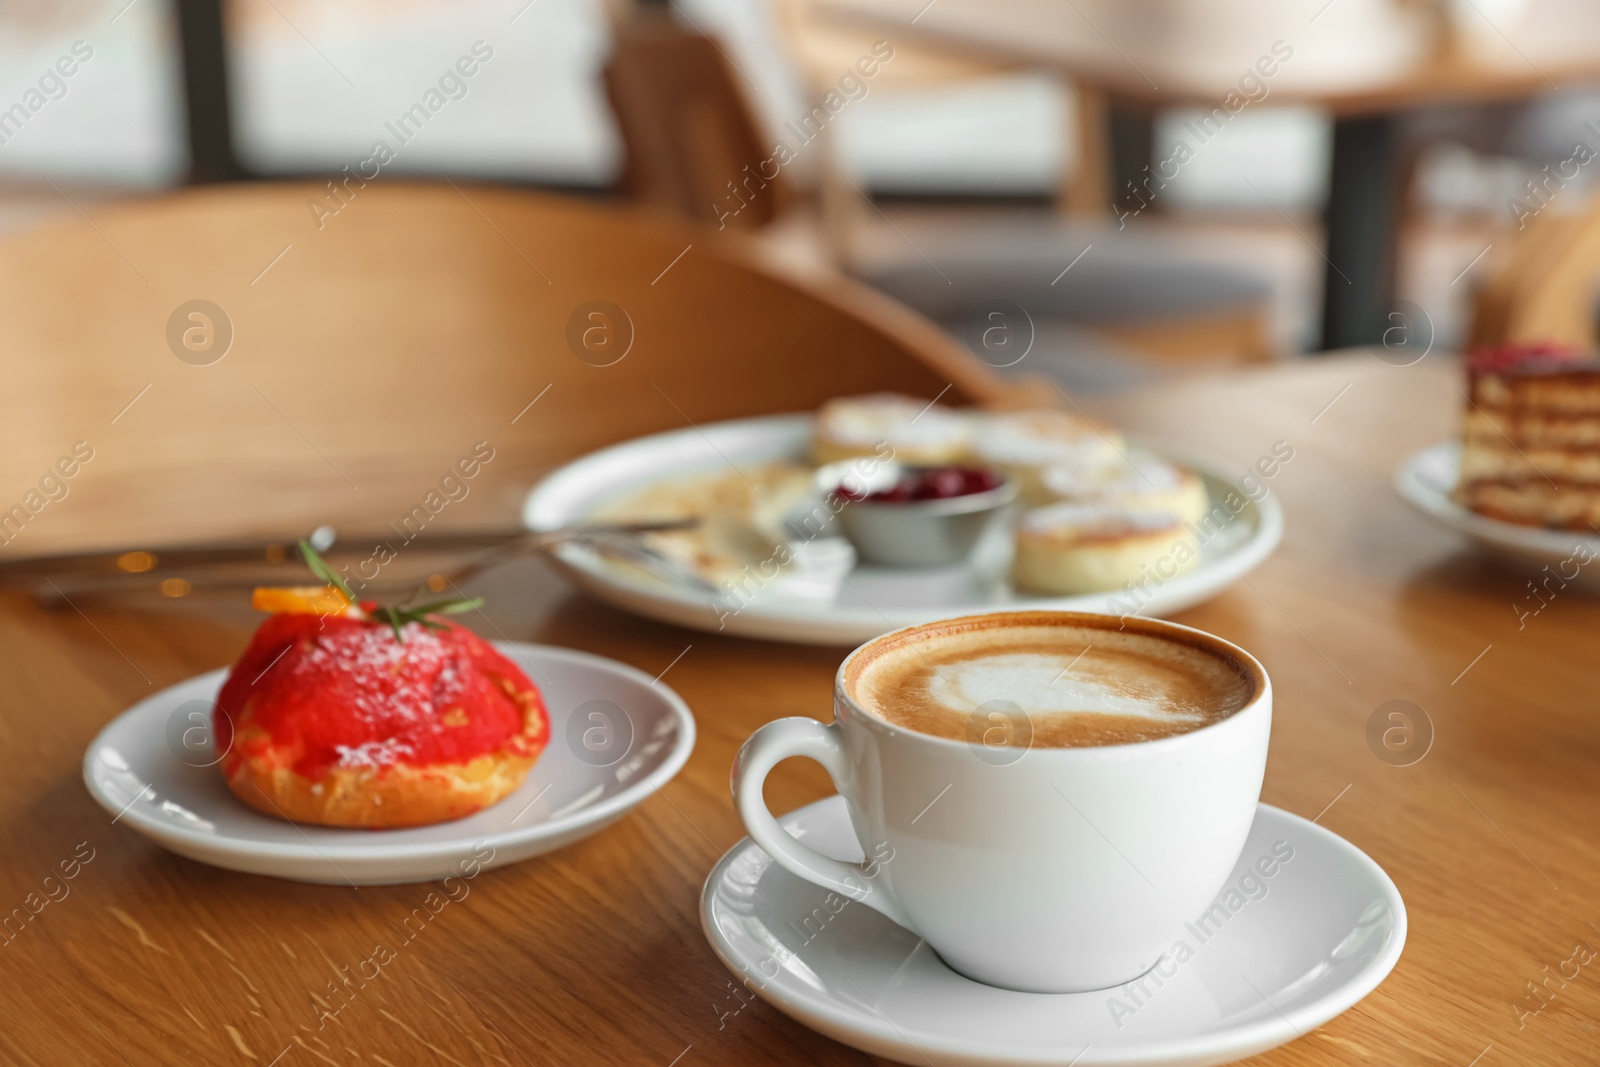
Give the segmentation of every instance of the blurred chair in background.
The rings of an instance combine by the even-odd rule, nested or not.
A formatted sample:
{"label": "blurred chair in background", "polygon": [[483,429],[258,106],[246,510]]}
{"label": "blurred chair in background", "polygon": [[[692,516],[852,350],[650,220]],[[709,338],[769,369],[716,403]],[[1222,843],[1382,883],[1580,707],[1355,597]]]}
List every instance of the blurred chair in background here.
{"label": "blurred chair in background", "polygon": [[[617,440],[724,419],[808,408],[841,393],[896,389],[958,403],[1002,400],[1013,389],[934,327],[885,298],[839,278],[823,286],[773,273],[741,242],[705,243],[693,227],[637,209],[517,190],[374,182],[337,219],[338,237],[298,238],[286,261],[263,271],[288,234],[307,233],[305,202],[317,184],[250,182],[192,190],[103,210],[92,230],[74,215],[0,242],[0,307],[11,353],[0,420],[0,477],[26,487],[79,437],[97,449],[66,510],[17,536],[14,555],[280,538],[326,523],[353,539],[401,521],[477,441],[497,456],[477,483],[439,515],[440,530],[515,530],[525,487],[555,465]],[[186,321],[205,327],[197,349],[173,339]]]}
{"label": "blurred chair in background", "polygon": [[[1568,291],[1539,295],[1548,272],[1558,290],[1565,289],[1567,272],[1555,267],[1581,254],[1593,200],[1600,187],[1600,165],[1583,159],[1600,159],[1600,130],[1590,124],[1600,118],[1600,91],[1575,86],[1528,100],[1424,109],[1408,114],[1402,127],[1401,160],[1405,175],[1402,221],[1405,232],[1403,272],[1409,279],[1408,298],[1428,311],[1435,335],[1447,348],[1541,338],[1540,330],[1519,328],[1516,323],[1545,319],[1544,313],[1528,316],[1533,307],[1570,304]],[[1559,332],[1572,344],[1590,333],[1586,309]],[[1454,259],[1440,257],[1440,251],[1454,247]]]}
{"label": "blurred chair in background", "polygon": [[[776,220],[791,200],[786,182],[762,180],[760,168],[772,153],[753,121],[723,54],[710,38],[682,30],[661,6],[649,5],[617,20],[611,57],[603,73],[606,89],[626,150],[617,187],[624,196],[707,222],[739,229],[758,229]],[[730,192],[737,189],[749,199],[730,200]]]}
{"label": "blurred chair in background", "polygon": [[[1086,328],[1101,336],[1099,361],[1189,365],[1202,360],[1233,362],[1271,359],[1273,355],[1267,313],[1269,283],[1243,271],[1180,258],[1157,236],[1115,231],[1110,225],[992,221],[970,211],[931,223],[912,236],[891,221],[907,247],[864,254],[851,223],[829,227],[845,237],[831,242],[847,269],[965,337],[979,357],[1001,366],[1016,349],[1013,331],[1001,351],[981,350],[992,326],[1060,337],[1060,331],[1037,328],[1047,322]],[[628,157],[628,194],[709,221],[761,229],[776,221],[791,198],[787,177],[762,146],[770,143],[723,57],[692,33],[658,17],[621,21],[606,78]],[[815,65],[806,79],[814,87],[833,83],[874,46],[870,36],[843,43],[836,34],[827,40],[803,38]],[[1108,386],[1118,376],[1101,367],[1074,381],[1073,352],[1047,352],[1036,345],[1032,369],[1046,369],[1070,385]],[[972,71],[911,54],[897,44],[894,60],[881,71],[909,69],[914,80],[961,76]],[[859,205],[864,196],[838,172],[822,181],[824,199],[844,197]],[[836,167],[823,148],[833,131],[820,122],[814,139],[820,168]],[[1019,305],[1026,314],[997,322],[995,301]],[[668,130],[683,131],[675,148],[658,147]],[[1150,365],[1123,368],[1129,382],[1151,372]],[[785,19],[803,28],[803,9],[791,8]],[[822,63],[843,63],[830,77]],[[708,185],[716,192],[712,204],[703,200]],[[812,151],[810,139],[795,150]]]}
{"label": "blurred chair in background", "polygon": [[1578,217],[1549,211],[1531,219],[1476,296],[1468,348],[1514,343],[1551,342],[1593,350],[1600,339],[1600,236],[1600,197],[1590,197],[1586,212]]}

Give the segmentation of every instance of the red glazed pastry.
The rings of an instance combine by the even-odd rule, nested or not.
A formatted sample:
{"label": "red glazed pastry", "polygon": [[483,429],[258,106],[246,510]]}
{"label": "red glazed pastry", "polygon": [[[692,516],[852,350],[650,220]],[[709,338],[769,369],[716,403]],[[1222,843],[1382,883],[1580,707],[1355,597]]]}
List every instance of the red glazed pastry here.
{"label": "red glazed pastry", "polygon": [[[382,828],[418,826],[466,817],[505,797],[521,784],[549,738],[548,718],[539,692],[520,669],[478,636],[432,612],[462,610],[459,602],[404,613],[372,604],[352,605],[342,590],[332,585],[304,590],[257,590],[255,606],[276,612],[258,630],[221,689],[214,710],[217,745],[226,754],[219,764],[231,790],[250,807],[289,820],[334,826]],[[326,578],[333,573],[318,559],[312,568]]]}

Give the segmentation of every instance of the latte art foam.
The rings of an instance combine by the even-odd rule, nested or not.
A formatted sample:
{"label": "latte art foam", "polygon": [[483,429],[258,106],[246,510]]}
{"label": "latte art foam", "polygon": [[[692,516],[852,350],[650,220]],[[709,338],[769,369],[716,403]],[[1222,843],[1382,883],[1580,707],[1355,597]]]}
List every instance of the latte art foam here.
{"label": "latte art foam", "polygon": [[[1055,655],[1033,652],[992,655],[938,667],[926,681],[927,696],[942,709],[966,714],[990,701],[1006,701],[1017,705],[1031,716],[1070,715],[1096,715],[1139,718],[1157,722],[1201,722],[1206,717],[1203,708],[1185,706],[1182,696],[1175,702],[1158,687],[1135,678],[1106,679],[1094,668],[1075,674],[1082,661],[1078,656]],[[1082,655],[1092,654],[1092,645]]]}
{"label": "latte art foam", "polygon": [[897,726],[959,741],[984,735],[996,712],[1012,720],[1024,714],[1030,735],[1015,742],[1040,747],[1074,747],[1133,743],[1182,733],[1222,720],[1248,704],[1257,691],[1251,673],[1219,649],[1166,636],[1072,623],[1024,623],[970,619],[925,627],[869,647],[847,675],[848,689],[865,710]]}

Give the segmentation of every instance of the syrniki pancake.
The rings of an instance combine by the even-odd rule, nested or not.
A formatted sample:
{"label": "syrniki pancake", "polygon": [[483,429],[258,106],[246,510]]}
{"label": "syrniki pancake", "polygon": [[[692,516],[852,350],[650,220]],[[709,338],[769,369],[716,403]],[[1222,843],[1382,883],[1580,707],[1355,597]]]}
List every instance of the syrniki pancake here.
{"label": "syrniki pancake", "polygon": [[1196,521],[1209,510],[1210,498],[1203,480],[1194,472],[1148,454],[1135,454],[1109,465],[1062,464],[1048,468],[1041,475],[1042,486],[1052,498],[1065,503],[1114,505],[1130,509],[1171,512],[1187,522]]}
{"label": "syrniki pancake", "polygon": [[1018,587],[1037,592],[1065,595],[1122,588],[1126,582],[1165,581],[1189,570],[1199,561],[1199,546],[1191,527],[1178,514],[1164,511],[1143,511],[1110,504],[1060,504],[1027,513],[1018,526],[1012,577]]}
{"label": "syrniki pancake", "polygon": [[954,462],[966,455],[971,439],[971,425],[965,416],[929,401],[888,393],[839,398],[825,402],[814,417],[811,443],[814,462],[824,464],[855,457],[872,456],[914,465],[938,465]]}

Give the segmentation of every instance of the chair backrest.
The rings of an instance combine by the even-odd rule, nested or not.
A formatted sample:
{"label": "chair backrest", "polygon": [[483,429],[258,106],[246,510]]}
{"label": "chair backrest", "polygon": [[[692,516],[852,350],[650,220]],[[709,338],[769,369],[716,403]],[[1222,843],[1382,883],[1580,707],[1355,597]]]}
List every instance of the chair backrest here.
{"label": "chair backrest", "polygon": [[935,327],[887,299],[843,280],[805,281],[763,264],[754,242],[634,209],[491,187],[410,185],[383,178],[341,187],[342,207],[326,187],[307,183],[218,186],[66,217],[0,243],[0,314],[5,340],[0,412],[0,553],[16,555],[296,535],[323,521],[349,533],[375,531],[443,498],[439,482],[482,442],[494,453],[464,498],[441,508],[438,524],[457,529],[514,525],[525,490],[551,467],[609,442],[733,417],[809,409],[830,396],[890,388],[961,404],[1003,395],[1001,380]]}
{"label": "chair backrest", "polygon": [[1476,295],[1469,339],[1471,348],[1517,342],[1553,341],[1592,350],[1598,344],[1596,295],[1600,293],[1600,197],[1595,198],[1583,216],[1576,218],[1547,209],[1530,220],[1514,241],[1510,251]]}
{"label": "chair backrest", "polygon": [[613,52],[604,70],[604,81],[624,145],[625,159],[619,185],[624,195],[718,225],[750,230],[768,224],[785,208],[789,194],[777,160],[726,58],[712,39],[687,31],[649,9],[615,23]]}

